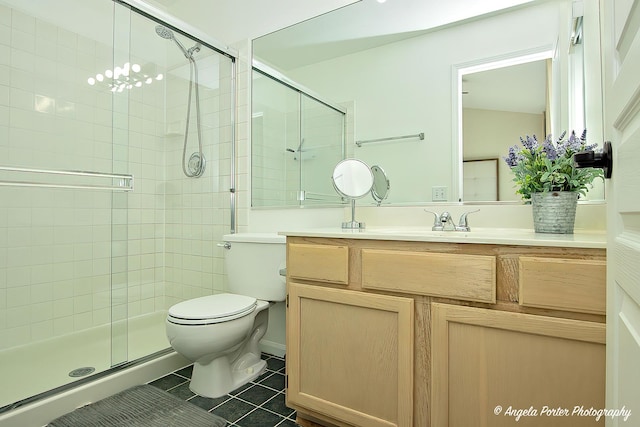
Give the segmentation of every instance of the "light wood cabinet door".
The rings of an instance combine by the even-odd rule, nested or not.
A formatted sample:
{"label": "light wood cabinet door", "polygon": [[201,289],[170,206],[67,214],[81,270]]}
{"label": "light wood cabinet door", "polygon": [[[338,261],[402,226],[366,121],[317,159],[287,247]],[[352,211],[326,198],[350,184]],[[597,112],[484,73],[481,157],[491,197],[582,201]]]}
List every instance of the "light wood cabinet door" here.
{"label": "light wood cabinet door", "polygon": [[412,427],[413,399],[413,335],[414,301],[409,298],[364,293],[288,282],[289,302],[287,317],[287,372],[288,378],[287,403],[294,407],[307,409],[348,425],[374,427]]}
{"label": "light wood cabinet door", "polygon": [[605,324],[501,311],[434,303],[432,309],[432,426],[445,427],[492,426],[568,426],[572,427],[604,425],[604,416],[597,421],[595,415],[588,415],[592,407],[597,410],[605,408]]}

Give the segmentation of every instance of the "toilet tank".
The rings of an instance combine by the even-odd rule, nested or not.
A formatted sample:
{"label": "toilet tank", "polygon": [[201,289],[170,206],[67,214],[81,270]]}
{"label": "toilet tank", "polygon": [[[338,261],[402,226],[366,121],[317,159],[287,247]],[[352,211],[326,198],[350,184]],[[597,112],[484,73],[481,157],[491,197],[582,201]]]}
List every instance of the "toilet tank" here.
{"label": "toilet tank", "polygon": [[280,274],[280,270],[285,269],[286,251],[286,237],[272,233],[237,233],[222,236],[225,243],[229,243],[230,247],[224,250],[224,261],[228,287],[229,292],[248,296],[267,301],[284,301],[286,294],[286,278]]}

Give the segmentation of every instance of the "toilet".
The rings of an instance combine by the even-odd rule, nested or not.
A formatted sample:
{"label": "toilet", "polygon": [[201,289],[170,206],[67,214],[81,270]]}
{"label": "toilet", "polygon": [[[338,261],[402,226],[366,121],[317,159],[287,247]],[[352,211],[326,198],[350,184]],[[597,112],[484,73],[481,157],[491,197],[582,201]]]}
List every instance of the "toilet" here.
{"label": "toilet", "polygon": [[258,233],[225,234],[224,266],[227,275],[228,293],[206,296],[180,302],[169,309],[166,321],[166,331],[169,342],[176,352],[194,362],[190,388],[195,394],[212,398],[222,396],[258,377],[266,368],[266,363],[261,357],[259,342],[267,331],[269,304],[285,300],[286,290],[285,278],[281,273],[285,267],[285,237],[274,234]]}

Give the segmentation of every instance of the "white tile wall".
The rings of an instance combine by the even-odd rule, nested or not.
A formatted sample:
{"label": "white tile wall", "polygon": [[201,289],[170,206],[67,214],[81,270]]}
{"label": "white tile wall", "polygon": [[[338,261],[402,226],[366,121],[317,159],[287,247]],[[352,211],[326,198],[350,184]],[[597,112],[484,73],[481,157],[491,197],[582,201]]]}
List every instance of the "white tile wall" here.
{"label": "white tile wall", "polygon": [[[222,236],[229,231],[229,181],[231,154],[231,102],[230,91],[231,67],[230,60],[212,52],[201,51],[196,55],[200,79],[201,125],[202,142],[206,163],[204,175],[199,178],[187,178],[182,171],[182,163],[188,93],[188,81],[183,76],[184,70],[179,69],[167,71],[167,99],[173,100],[172,108],[167,108],[169,131],[165,137],[166,153],[165,169],[167,176],[165,186],[166,199],[165,244],[165,308],[185,299],[218,293],[224,291],[222,252],[219,246]],[[192,104],[188,134],[186,158],[198,150],[197,127],[195,104]],[[208,81],[207,75],[220,76],[221,83]],[[173,126],[174,121],[183,127]]]}
{"label": "white tile wall", "polygon": [[[163,310],[182,299],[223,291],[222,251],[216,245],[229,228],[230,118],[231,95],[228,88],[221,91],[210,76],[222,76],[224,88],[228,87],[231,76],[230,60],[202,50],[197,56],[202,65],[200,75],[207,87],[201,89],[202,129],[208,166],[204,177],[197,179],[183,177],[181,166],[183,129],[170,127],[174,121],[185,123],[187,82],[165,70],[164,84],[151,84],[112,96],[107,87],[89,86],[86,78],[112,66],[113,48],[8,7],[0,6],[0,165],[47,169],[127,172],[135,175],[135,192],[113,193],[109,191],[11,187],[0,187],[0,350],[108,323],[112,317],[119,319]],[[130,60],[155,67],[142,57],[149,47],[132,39]],[[192,117],[189,154],[195,150],[195,121]],[[21,179],[14,173],[0,172],[0,179]],[[159,37],[156,42],[170,50],[176,47]],[[146,31],[153,35],[153,24],[148,21]],[[145,20],[139,17],[132,20],[133,25]]]}

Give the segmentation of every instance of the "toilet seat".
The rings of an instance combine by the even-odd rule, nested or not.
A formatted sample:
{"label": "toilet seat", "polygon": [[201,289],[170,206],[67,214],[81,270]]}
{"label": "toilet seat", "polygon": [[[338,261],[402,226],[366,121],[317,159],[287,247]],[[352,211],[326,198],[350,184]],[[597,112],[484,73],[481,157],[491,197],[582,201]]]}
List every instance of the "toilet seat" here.
{"label": "toilet seat", "polygon": [[182,325],[205,325],[225,322],[245,316],[253,312],[257,306],[257,300],[252,297],[241,295],[225,293],[201,297],[181,302],[173,306],[169,310],[167,320],[172,323]]}

